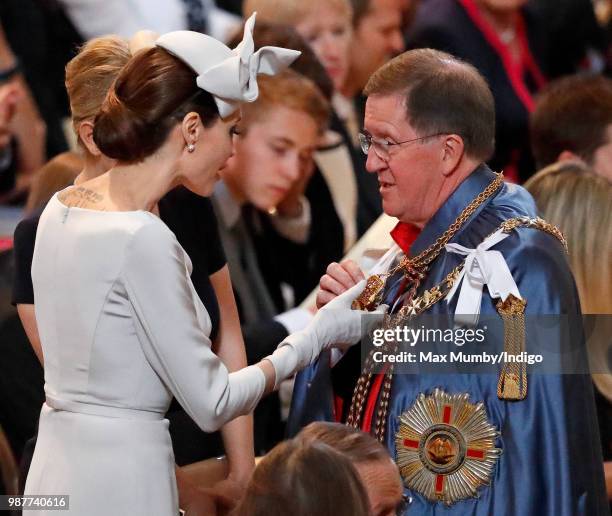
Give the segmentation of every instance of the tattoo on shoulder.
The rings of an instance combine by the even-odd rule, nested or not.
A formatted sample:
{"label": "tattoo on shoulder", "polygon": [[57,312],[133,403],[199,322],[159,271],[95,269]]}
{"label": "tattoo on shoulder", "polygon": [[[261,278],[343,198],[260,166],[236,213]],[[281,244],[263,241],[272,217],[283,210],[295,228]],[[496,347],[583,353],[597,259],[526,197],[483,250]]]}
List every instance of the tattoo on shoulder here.
{"label": "tattoo on shoulder", "polygon": [[81,186],[78,186],[73,188],[61,196],[61,201],[68,206],[77,207],[86,207],[100,203],[104,200],[104,196],[102,194]]}

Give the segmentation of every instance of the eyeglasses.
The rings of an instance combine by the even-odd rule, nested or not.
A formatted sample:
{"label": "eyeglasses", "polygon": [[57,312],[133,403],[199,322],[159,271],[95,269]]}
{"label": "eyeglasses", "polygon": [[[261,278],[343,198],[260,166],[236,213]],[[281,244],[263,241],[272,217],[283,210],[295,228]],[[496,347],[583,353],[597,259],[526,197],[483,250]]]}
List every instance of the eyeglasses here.
{"label": "eyeglasses", "polygon": [[446,134],[447,133],[437,133],[412,139],[401,142],[393,143],[375,138],[367,133],[359,133],[358,136],[361,149],[364,154],[368,155],[370,149],[373,149],[379,158],[384,161],[388,161],[391,157],[390,148],[400,145],[414,142]]}

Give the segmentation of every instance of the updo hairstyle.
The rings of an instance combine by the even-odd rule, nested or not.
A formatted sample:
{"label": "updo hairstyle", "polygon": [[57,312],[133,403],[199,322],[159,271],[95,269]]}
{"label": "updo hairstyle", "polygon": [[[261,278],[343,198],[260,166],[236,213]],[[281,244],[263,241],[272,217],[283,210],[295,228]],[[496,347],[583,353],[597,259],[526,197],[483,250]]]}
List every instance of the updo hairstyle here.
{"label": "updo hairstyle", "polygon": [[200,116],[204,127],[211,127],[220,116],[212,95],[197,86],[195,72],[186,64],[162,48],[154,47],[137,53],[122,70],[110,90],[95,121],[94,140],[99,149],[107,156],[124,163],[132,163],[141,161],[156,152],[164,143],[173,127],[182,120],[187,113],[196,111]]}

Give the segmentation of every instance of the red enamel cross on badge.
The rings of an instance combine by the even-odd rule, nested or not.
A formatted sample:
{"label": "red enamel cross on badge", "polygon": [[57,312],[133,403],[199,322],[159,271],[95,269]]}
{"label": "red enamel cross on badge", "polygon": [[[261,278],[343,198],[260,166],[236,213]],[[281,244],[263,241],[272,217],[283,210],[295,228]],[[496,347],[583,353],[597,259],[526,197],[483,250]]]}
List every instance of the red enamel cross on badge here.
{"label": "red enamel cross on badge", "polygon": [[470,404],[468,394],[456,394],[450,395],[436,388],[430,396],[420,395],[412,407],[401,415],[399,430],[396,435],[397,463],[406,486],[433,501],[441,501],[449,505],[463,499],[477,496],[477,488],[490,483],[493,471],[502,450],[494,446],[498,433],[494,426],[488,422],[483,403]]}

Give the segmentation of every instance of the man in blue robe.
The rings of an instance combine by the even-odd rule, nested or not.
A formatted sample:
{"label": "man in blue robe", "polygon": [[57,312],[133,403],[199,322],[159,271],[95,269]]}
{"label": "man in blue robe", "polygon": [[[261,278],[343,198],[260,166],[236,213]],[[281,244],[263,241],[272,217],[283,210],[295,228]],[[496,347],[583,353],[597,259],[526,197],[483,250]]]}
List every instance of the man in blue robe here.
{"label": "man in blue robe", "polygon": [[[386,254],[358,302],[369,309],[384,301],[393,315],[388,328],[417,316],[436,315],[449,322],[449,328],[465,327],[482,328],[482,321],[499,321],[498,327],[486,332],[483,350],[492,355],[544,354],[547,374],[527,374],[526,365],[510,361],[472,373],[428,366],[426,370],[411,370],[386,364],[374,369],[372,357],[363,364],[356,346],[338,362],[328,354],[297,376],[288,428],[291,435],[313,420],[338,420],[368,431],[384,442],[400,469],[411,503],[409,514],[448,515],[608,515],[600,447],[577,294],[559,231],[537,217],[533,198],[519,186],[507,184],[484,164],[493,152],[495,127],[494,102],[486,82],[474,68],[442,52],[422,48],[402,54],[378,70],[369,81],[362,148],[367,155],[367,170],[377,174],[385,213],[400,220],[392,235],[397,245]],[[322,305],[362,278],[354,263],[333,264],[322,279],[317,304]],[[421,350],[448,355],[459,348],[452,343],[421,344]],[[554,317],[552,323],[532,324],[540,317]]]}

